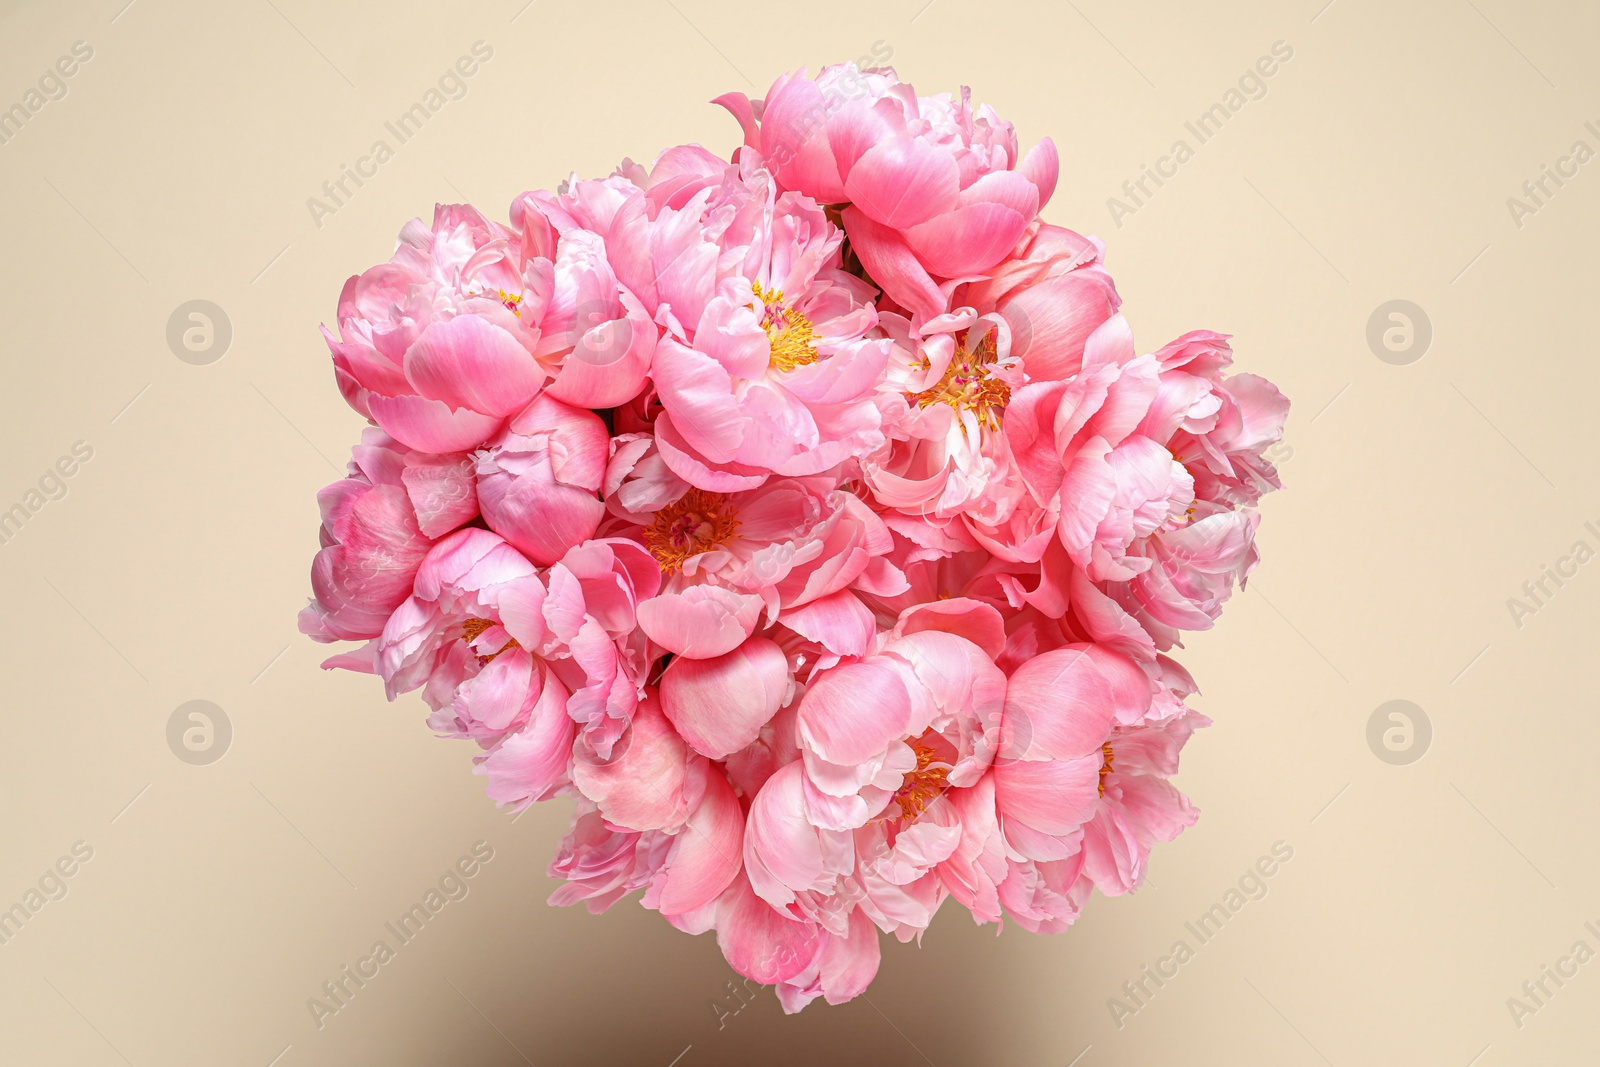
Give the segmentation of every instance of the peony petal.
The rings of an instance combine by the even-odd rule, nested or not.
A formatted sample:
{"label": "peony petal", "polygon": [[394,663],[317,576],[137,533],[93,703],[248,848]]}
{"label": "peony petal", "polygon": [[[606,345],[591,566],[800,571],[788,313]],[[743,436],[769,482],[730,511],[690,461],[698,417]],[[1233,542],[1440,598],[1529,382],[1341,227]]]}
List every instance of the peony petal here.
{"label": "peony petal", "polygon": [[643,902],[667,915],[680,914],[704,907],[723,893],[741,872],[745,816],[739,801],[721,771],[713,769],[706,776],[706,789],[701,802],[674,840],[673,846]]}
{"label": "peony petal", "polygon": [[685,791],[689,751],[662,714],[657,700],[652,693],[639,703],[624,742],[617,743],[617,755],[605,762],[590,757],[574,759],[571,777],[582,793],[598,805],[609,824],[633,830],[678,829],[691,811]]}
{"label": "peony petal", "polygon": [[815,678],[801,701],[797,720],[800,735],[807,747],[835,765],[857,765],[882,754],[888,744],[906,736],[912,712],[911,699],[900,671],[882,658],[837,666]]}
{"label": "peony petal", "polygon": [[484,759],[478,770],[488,777],[487,793],[498,805],[510,807],[548,799],[566,783],[576,727],[564,709],[568,691],[553,677],[546,676],[538,699],[525,726],[507,738]]}
{"label": "peony petal", "polygon": [[1038,654],[1015,670],[1008,683],[1004,708],[1014,749],[1002,753],[1002,762],[1074,759],[1096,754],[1119,718],[1127,721],[1149,708],[1151,688],[1146,674],[1128,657],[1099,645],[1074,645]]}
{"label": "peony petal", "polygon": [[896,302],[908,310],[928,318],[941,314],[945,308],[946,300],[924,266],[899,232],[875,221],[852,205],[844,210],[841,217],[854,250],[872,279]]}
{"label": "peony petal", "polygon": [[476,315],[464,315],[430,324],[405,353],[406,377],[423,397],[496,417],[510,416],[529,402],[542,384],[545,374],[529,352],[508,332]]}
{"label": "peony petal", "polygon": [[821,645],[829,651],[840,656],[864,656],[877,630],[873,615],[857,596],[846,588],[809,602],[802,607],[785,609],[780,616],[780,622],[802,636]]}
{"label": "peony petal", "polygon": [[999,263],[1018,243],[1032,217],[1003,204],[984,202],[960,207],[905,231],[905,240],[927,272],[935,277],[956,278],[983,272]]}
{"label": "peony petal", "polygon": [[947,149],[906,134],[877,141],[856,160],[845,181],[845,197],[864,213],[885,226],[902,229],[916,225],[954,208],[961,193],[959,169],[954,157]]}
{"label": "peony petal", "polygon": [[465,408],[453,409],[443,402],[409,394],[391,397],[373,393],[366,398],[372,419],[385,431],[410,448],[433,453],[459,452],[474,449],[496,434],[503,419]]}
{"label": "peony petal", "polygon": [[1053,194],[1059,176],[1059,156],[1052,139],[1046,136],[1025,155],[1017,170],[1034,185],[1037,191],[1037,210],[1042,210]]}
{"label": "peony petal", "polygon": [[754,742],[763,727],[789,698],[792,687],[787,658],[780,647],[764,637],[752,637],[731,652],[710,659],[675,658],[661,677],[660,698],[664,714],[693,749],[710,758],[720,760]]}
{"label": "peony petal", "polygon": [[751,635],[763,605],[760,597],[711,586],[691,586],[679,593],[663,593],[638,605],[638,624],[650,638],[670,652],[696,659],[716,657],[731,651]]}

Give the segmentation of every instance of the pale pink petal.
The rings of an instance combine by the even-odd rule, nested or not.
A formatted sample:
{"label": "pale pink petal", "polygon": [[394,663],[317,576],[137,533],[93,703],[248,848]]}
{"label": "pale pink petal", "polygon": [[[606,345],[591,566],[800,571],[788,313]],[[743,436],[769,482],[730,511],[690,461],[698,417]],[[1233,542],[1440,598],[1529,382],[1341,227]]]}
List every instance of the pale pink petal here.
{"label": "pale pink petal", "polygon": [[669,854],[642,902],[668,915],[690,912],[711,903],[731,884],[741,871],[745,817],[738,798],[719,769],[712,768],[706,776],[706,788],[701,802],[676,837]]}
{"label": "pale pink petal", "polygon": [[978,203],[960,207],[904,231],[905,240],[929,274],[937,277],[954,278],[979,273],[992,267],[1017,245],[1032,217],[1001,203]]}
{"label": "pale pink petal", "polygon": [[787,700],[792,685],[786,656],[776,644],[764,637],[751,637],[731,652],[709,659],[674,658],[660,680],[660,699],[663,712],[690,746],[707,757],[720,760],[754,742],[763,727]]}
{"label": "pale pink petal", "polygon": [[780,616],[780,622],[802,636],[821,645],[837,656],[860,656],[865,654],[877,630],[873,615],[855,594],[845,589],[811,601],[802,607],[785,609]]}
{"label": "pale pink petal", "polygon": [[899,232],[875,221],[852,205],[842,212],[842,220],[850,238],[852,247],[873,279],[897,303],[911,311],[930,318],[944,312],[946,300],[924,266]]}
{"label": "pale pink petal", "polygon": [[755,895],[747,878],[737,878],[720,899],[717,926],[717,942],[729,964],[737,973],[762,984],[773,984],[791,978],[806,967],[815,954],[822,929],[815,923],[786,917]]}
{"label": "pale pink petal", "polygon": [[890,742],[906,736],[912,713],[911,699],[900,671],[881,660],[842,664],[820,675],[810,686],[800,704],[798,722],[800,735],[807,745],[832,764],[857,765],[881,754]]}
{"label": "pale pink petal", "polygon": [[1019,760],[1062,760],[1094,755],[1109,738],[1111,726],[1118,718],[1135,716],[1150,705],[1150,686],[1146,675],[1131,659],[1101,646],[1077,645],[1041,653],[1019,667],[1009,679],[1004,710],[1014,738],[1028,740],[1025,749],[1002,754]]}
{"label": "pale pink petal", "polygon": [[530,353],[506,331],[475,315],[464,315],[430,324],[405,354],[406,377],[423,397],[488,415],[505,417],[520,409],[533,397],[546,377]]}
{"label": "pale pink petal", "polygon": [[698,659],[716,657],[733,650],[752,633],[763,605],[760,597],[709,586],[691,586],[678,593],[664,593],[638,604],[639,627],[656,643],[676,654]]}
{"label": "pale pink petal", "polygon": [[488,777],[487,794],[501,806],[511,807],[548,799],[566,783],[576,728],[564,708],[567,691],[554,677],[547,677],[526,724],[484,758],[479,770]]}
{"label": "pale pink petal", "polygon": [[660,711],[659,704],[652,693],[639,703],[625,741],[617,745],[618,754],[608,761],[580,757],[573,762],[572,779],[585,796],[596,803],[610,824],[636,830],[675,829],[681,826],[692,809],[685,791],[689,751]]}
{"label": "pale pink petal", "polygon": [[1056,186],[1059,172],[1059,156],[1052,139],[1047,137],[1041,140],[1025,155],[1018,168],[1018,172],[1032,182],[1037,190],[1037,209],[1041,211],[1051,197]]}

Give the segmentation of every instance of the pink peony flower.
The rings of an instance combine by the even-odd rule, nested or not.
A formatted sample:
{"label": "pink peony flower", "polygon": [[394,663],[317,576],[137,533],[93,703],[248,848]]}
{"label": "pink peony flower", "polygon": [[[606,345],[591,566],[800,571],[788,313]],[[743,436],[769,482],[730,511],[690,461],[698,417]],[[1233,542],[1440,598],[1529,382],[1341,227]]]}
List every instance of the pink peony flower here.
{"label": "pink peony flower", "polygon": [[[723,494],[691,488],[625,530],[648,549],[663,574],[662,593],[639,606],[639,624],[652,640],[674,654],[700,659],[722,656],[750,637],[763,613],[842,653],[863,651],[873,628],[869,614],[850,589],[854,582],[881,582],[893,589],[902,578],[882,558],[892,545],[885,525],[860,499],[822,479],[784,479],[766,483],[759,489]],[[627,495],[625,484],[616,490],[619,500]]]}
{"label": "pink peony flower", "polygon": [[551,291],[539,323],[539,337],[532,351],[545,366],[555,368],[548,395],[577,407],[606,408],[627,402],[642,390],[660,332],[642,301],[619,281],[610,260],[599,216],[592,219],[595,228],[586,227],[560,200],[536,193],[522,195],[512,206],[511,217],[530,253],[553,259]]}
{"label": "pink peony flower", "polygon": [[605,510],[598,494],[606,468],[609,439],[605,424],[590,411],[568,405],[545,393],[512,418],[503,432],[476,454],[478,500],[487,525],[539,565],[548,566],[593,535]]}
{"label": "pink peony flower", "polygon": [[1014,249],[1054,190],[1059,165],[1053,142],[1045,138],[1019,162],[1015,130],[985,104],[974,109],[964,88],[959,101],[946,94],[920,98],[890,70],[862,72],[849,64],[827,68],[813,81],[801,73],[780,77],[760,102],[734,92],[718,99],[744,127],[745,143],[768,160],[781,184],[827,204],[850,203],[841,214],[853,248],[874,279],[903,307],[927,318],[939,314],[946,302],[938,281],[965,278],[990,270]]}
{"label": "pink peony flower", "polygon": [[674,257],[656,280],[664,314],[674,323],[655,354],[651,376],[664,411],[654,424],[658,447],[669,469],[692,485],[717,492],[754,488],[771,475],[804,476],[820,473],[880,445],[879,412],[870,399],[888,355],[889,341],[870,335],[876,323],[871,286],[839,269],[838,248],[843,235],[813,200],[794,193],[779,194],[767,173],[751,160],[740,169],[729,168],[722,185],[701,189],[681,211],[664,210],[650,226],[649,241],[666,242]]}
{"label": "pink peony flower", "polygon": [[469,206],[437,206],[432,229],[415,219],[401,231],[399,246],[391,260],[347,281],[338,305],[339,339],[324,327],[341,390],[350,405],[404,444],[423,451],[448,452],[472,449],[494,435],[506,417],[525,407],[543,385],[549,373],[533,355],[539,339],[539,325],[551,295],[554,271],[548,248],[526,247],[512,230],[491,222]]}
{"label": "pink peony flower", "polygon": [[1095,644],[1081,644],[1040,653],[1018,667],[1008,680],[1005,699],[1006,745],[994,768],[996,803],[1010,849],[1024,859],[1045,862],[1068,859],[1080,851],[1083,826],[1095,815],[1106,755],[1104,747],[1116,722],[1136,722],[1150,706],[1152,687],[1145,673],[1133,660]]}
{"label": "pink peony flower", "polygon": [[1142,883],[1147,858],[1154,843],[1169,841],[1195,822],[1198,814],[1183,795],[1166,780],[1177,772],[1179,752],[1195,728],[1209,724],[1206,718],[1190,711],[1159,722],[1115,727],[1102,747],[1104,760],[1100,772],[1100,801],[1093,816],[1084,826],[1082,846],[1083,876],[1108,897],[1130,892]]}
{"label": "pink peony flower", "polygon": [[378,637],[391,612],[409,595],[415,574],[433,541],[473,518],[478,509],[471,462],[465,455],[434,455],[411,451],[377,429],[368,429],[353,452],[349,476],[317,494],[322,514],[321,549],[314,559],[311,573],[314,599],[300,614],[299,629],[317,641],[366,640]]}
{"label": "pink peony flower", "polygon": [[902,317],[885,315],[885,325],[898,344],[878,397],[888,441],[882,449],[862,461],[863,477],[880,503],[935,522],[967,515],[989,527],[1006,521],[1026,489],[1015,472],[1001,424],[1013,389],[1025,384],[1019,362],[1011,357],[1009,327],[1003,320],[982,320],[969,308],[937,317],[915,332]]}

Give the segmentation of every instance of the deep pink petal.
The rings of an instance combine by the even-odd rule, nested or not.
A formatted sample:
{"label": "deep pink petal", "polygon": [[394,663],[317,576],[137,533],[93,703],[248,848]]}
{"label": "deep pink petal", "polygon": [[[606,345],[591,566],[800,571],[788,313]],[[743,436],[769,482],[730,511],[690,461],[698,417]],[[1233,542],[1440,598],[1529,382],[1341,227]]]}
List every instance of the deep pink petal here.
{"label": "deep pink petal", "polygon": [[503,419],[465,408],[453,409],[443,402],[409,394],[391,397],[373,393],[368,396],[367,401],[372,419],[390,435],[411,448],[434,453],[460,452],[476,448],[496,433],[502,424]]}
{"label": "deep pink petal", "polygon": [[863,212],[885,226],[902,229],[916,225],[955,207],[961,193],[959,169],[952,154],[945,149],[909,135],[878,140],[857,159],[845,180],[845,197]]}

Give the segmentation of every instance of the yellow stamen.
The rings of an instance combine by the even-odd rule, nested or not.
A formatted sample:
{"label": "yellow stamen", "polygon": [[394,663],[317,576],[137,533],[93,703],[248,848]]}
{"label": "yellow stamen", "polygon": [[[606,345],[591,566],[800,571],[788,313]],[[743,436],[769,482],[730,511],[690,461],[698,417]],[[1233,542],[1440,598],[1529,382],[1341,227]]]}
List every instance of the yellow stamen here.
{"label": "yellow stamen", "polygon": [[990,376],[990,369],[998,359],[994,331],[988,331],[974,348],[969,349],[965,344],[956,351],[938,383],[918,393],[907,395],[907,399],[924,409],[936,403],[945,404],[958,412],[972,411],[980,425],[991,430],[999,430],[1001,413],[1010,400],[1010,387],[1004,381]]}
{"label": "yellow stamen", "polygon": [[916,818],[948,787],[947,779],[951,768],[947,766],[930,766],[938,757],[934,749],[920,742],[911,743],[917,759],[916,767],[905,775],[902,785],[892,798],[899,806],[901,819],[908,820]]}
{"label": "yellow stamen", "polygon": [[1108,741],[1102,745],[1103,764],[1099,771],[1098,794],[1102,798],[1105,794],[1105,786],[1106,778],[1114,771],[1114,753],[1111,745]]}
{"label": "yellow stamen", "polygon": [[[500,624],[492,620],[476,617],[470,617],[462,623],[462,640],[470,645],[486,631]],[[487,655],[478,655],[479,665],[486,664],[508,650],[523,647],[513,638],[508,638],[507,643],[498,650]]]}
{"label": "yellow stamen", "polygon": [[782,371],[791,371],[800,366],[814,364],[818,358],[814,346],[815,332],[810,319],[792,307],[785,305],[783,291],[774,289],[764,290],[758,281],[752,284],[753,293],[763,304],[761,323],[769,339],[771,365]]}
{"label": "yellow stamen", "polygon": [[692,488],[677,501],[657,512],[650,526],[644,530],[643,541],[648,550],[657,561],[663,573],[675,573],[691,557],[722,545],[735,537],[740,523],[725,495]]}

